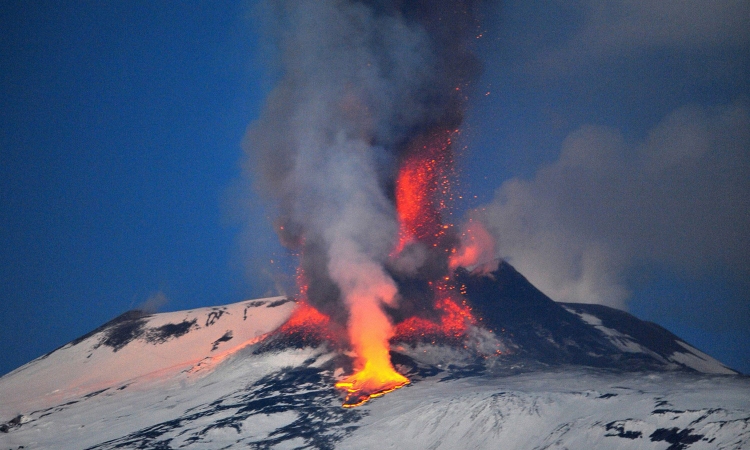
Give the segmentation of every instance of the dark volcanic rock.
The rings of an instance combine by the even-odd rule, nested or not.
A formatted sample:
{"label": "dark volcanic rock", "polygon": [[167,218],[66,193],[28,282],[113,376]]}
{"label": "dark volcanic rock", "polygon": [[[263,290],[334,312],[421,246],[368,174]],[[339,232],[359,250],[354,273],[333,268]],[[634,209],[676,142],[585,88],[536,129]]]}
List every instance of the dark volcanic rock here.
{"label": "dark volcanic rock", "polygon": [[603,326],[616,330],[621,333],[631,337],[645,347],[658,354],[667,356],[675,352],[684,352],[685,348],[678,344],[679,338],[667,330],[655,323],[641,320],[626,312],[602,305],[590,304],[561,303],[567,307],[578,312],[592,315],[601,320]]}
{"label": "dark volcanic rock", "polygon": [[[676,336],[659,326],[639,319],[625,312],[601,305],[564,303],[557,303],[536,288],[507,262],[500,261],[497,269],[491,272],[456,270],[454,277],[455,288],[464,295],[476,315],[481,318],[483,325],[491,330],[512,349],[517,349],[511,357],[528,363],[540,363],[546,365],[581,365],[600,368],[628,370],[672,370],[677,369],[694,370],[682,364],[668,359],[676,352],[688,353]],[[585,313],[601,321],[601,327],[596,327],[580,318]]]}
{"label": "dark volcanic rock", "polygon": [[487,274],[469,272],[460,268],[456,271],[454,279],[461,292],[465,292],[470,305],[477,316],[481,317],[483,325],[493,331],[502,339],[519,348],[518,355],[547,364],[581,364],[599,367],[609,365],[604,355],[617,351],[609,342],[602,338],[601,333],[539,291],[508,263],[500,262],[497,270]]}

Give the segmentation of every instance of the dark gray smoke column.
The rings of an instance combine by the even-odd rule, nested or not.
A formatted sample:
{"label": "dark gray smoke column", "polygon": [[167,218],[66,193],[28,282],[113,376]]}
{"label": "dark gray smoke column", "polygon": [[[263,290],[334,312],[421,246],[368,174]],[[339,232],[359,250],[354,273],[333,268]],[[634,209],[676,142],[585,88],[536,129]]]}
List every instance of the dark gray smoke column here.
{"label": "dark gray smoke column", "polygon": [[307,278],[309,302],[339,321],[355,319],[357,305],[363,303],[362,314],[371,314],[382,302],[394,306],[398,288],[385,268],[398,237],[398,225],[393,199],[393,185],[400,158],[411,141],[435,129],[454,129],[461,123],[466,86],[476,74],[478,65],[467,47],[477,34],[476,12],[478,1],[421,0],[413,1],[269,0],[269,10],[274,12],[283,75],[269,98],[261,117],[251,128],[245,142],[251,168],[258,172],[261,191],[278,202],[277,226],[283,245],[300,251],[302,267]]}

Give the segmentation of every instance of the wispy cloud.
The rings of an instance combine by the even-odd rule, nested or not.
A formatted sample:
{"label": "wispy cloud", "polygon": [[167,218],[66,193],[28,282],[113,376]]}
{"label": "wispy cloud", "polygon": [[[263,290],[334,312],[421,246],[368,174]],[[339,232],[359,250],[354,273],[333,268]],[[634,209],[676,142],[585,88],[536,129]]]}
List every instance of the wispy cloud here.
{"label": "wispy cloud", "polygon": [[536,72],[551,74],[569,72],[579,65],[610,58],[621,58],[640,54],[645,51],[664,49],[675,51],[703,51],[724,47],[747,47],[750,43],[750,3],[743,0],[713,2],[702,0],[627,0],[612,2],[584,0],[575,7],[579,20],[574,23],[568,38],[557,42],[526,62]]}

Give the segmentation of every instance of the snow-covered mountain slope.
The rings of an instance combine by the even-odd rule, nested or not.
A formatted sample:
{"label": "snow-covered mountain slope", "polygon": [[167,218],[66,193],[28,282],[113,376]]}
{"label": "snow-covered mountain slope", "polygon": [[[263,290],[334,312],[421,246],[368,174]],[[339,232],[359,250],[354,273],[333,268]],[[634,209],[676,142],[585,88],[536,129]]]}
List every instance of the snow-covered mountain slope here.
{"label": "snow-covered mountain slope", "polygon": [[[750,383],[746,377],[691,374],[679,372],[623,374],[571,367],[506,375],[488,371],[480,376],[465,376],[460,367],[440,369],[418,359],[426,349],[410,349],[400,356],[411,361],[411,365],[398,365],[414,380],[412,384],[352,410],[340,407],[341,396],[332,388],[340,357],[323,349],[294,349],[256,354],[251,346],[240,350],[206,373],[181,372],[171,377],[97,391],[49,408],[25,413],[8,422],[0,436],[1,448],[95,449],[343,448],[526,449],[540,448],[663,449],[741,449],[750,446]],[[451,349],[433,348],[433,352],[449,356]]]}
{"label": "snow-covered mountain slope", "polygon": [[750,378],[737,374],[658,326],[603,306],[555,303],[533,287],[509,265],[501,262],[495,270],[457,271],[454,286],[482,321],[462,338],[393,340],[391,357],[397,369],[412,380],[409,385],[353,409],[341,408],[342,395],[332,385],[351,370],[351,358],[323,335],[305,334],[305,328],[290,331],[285,324],[298,305],[284,298],[259,299],[225,306],[161,314],[126,313],[92,332],[0,378],[0,448],[55,449],[384,448],[489,448],[534,449],[550,448],[735,449],[750,448]]}
{"label": "snow-covered mountain slope", "polygon": [[653,323],[643,321],[625,312],[601,305],[564,303],[555,302],[533,286],[508,263],[500,261],[495,270],[488,272],[485,267],[472,272],[458,268],[453,281],[465,296],[485,327],[491,329],[512,352],[511,358],[517,359],[519,364],[533,365],[539,363],[546,365],[570,364],[624,370],[692,370],[703,373],[732,374],[738,373],[715,359],[692,347],[665,329]]}
{"label": "snow-covered mountain slope", "polygon": [[340,443],[339,448],[349,449],[360,448],[361,442],[378,443],[378,448],[523,449],[580,449],[687,448],[696,449],[747,448],[750,444],[750,415],[748,409],[748,383],[732,378],[721,379],[669,374],[641,374],[628,378],[590,371],[568,370],[551,372],[537,372],[500,378],[484,377],[418,383],[398,395],[372,404],[358,429]]}
{"label": "snow-covered mountain slope", "polygon": [[585,304],[563,304],[565,309],[577,315],[588,324],[592,326],[603,334],[617,349],[627,354],[644,354],[649,355],[655,360],[663,362],[666,368],[682,366],[703,373],[728,374],[736,374],[737,372],[725,366],[715,359],[691,346],[661,327],[653,323],[641,321],[628,313],[601,305]]}
{"label": "snow-covered mountain slope", "polygon": [[24,408],[45,407],[105,389],[127,385],[139,380],[166,378],[183,371],[196,371],[208,368],[239,349],[256,342],[287,320],[296,305],[283,297],[242,302],[225,306],[150,315],[135,310],[125,313],[86,335],[0,378],[0,417],[4,418]]}

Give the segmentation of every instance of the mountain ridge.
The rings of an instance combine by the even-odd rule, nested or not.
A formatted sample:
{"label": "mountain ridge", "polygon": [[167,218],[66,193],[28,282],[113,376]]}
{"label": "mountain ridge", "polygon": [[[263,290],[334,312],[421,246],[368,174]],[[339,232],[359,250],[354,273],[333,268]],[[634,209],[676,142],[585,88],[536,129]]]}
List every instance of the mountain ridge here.
{"label": "mountain ridge", "polygon": [[507,448],[691,448],[743,448],[750,439],[750,377],[740,375],[661,328],[621,311],[598,305],[554,303],[504,261],[495,266],[456,271],[452,282],[482,326],[471,326],[462,337],[394,338],[391,343],[391,358],[397,370],[412,379],[410,385],[353,409],[341,408],[342,395],[332,385],[351,371],[352,357],[319,325],[289,329],[289,319],[301,306],[285,297],[250,300],[228,305],[165,313],[129,312],[0,378],[0,448],[122,448],[398,448],[408,445],[417,448],[495,448],[501,441]]}

